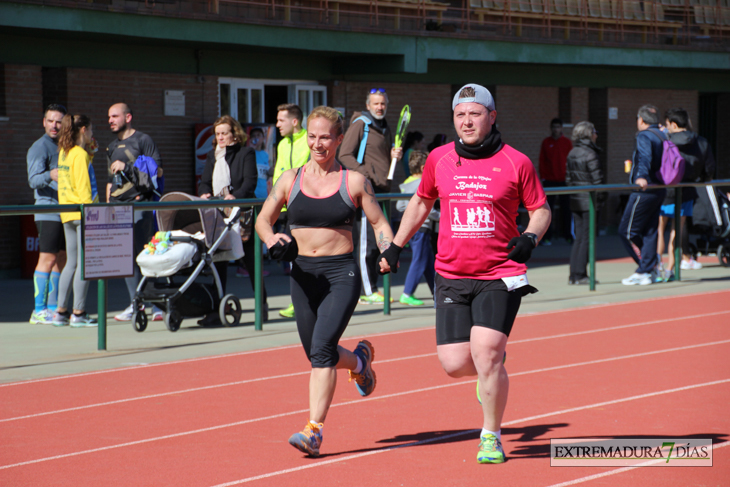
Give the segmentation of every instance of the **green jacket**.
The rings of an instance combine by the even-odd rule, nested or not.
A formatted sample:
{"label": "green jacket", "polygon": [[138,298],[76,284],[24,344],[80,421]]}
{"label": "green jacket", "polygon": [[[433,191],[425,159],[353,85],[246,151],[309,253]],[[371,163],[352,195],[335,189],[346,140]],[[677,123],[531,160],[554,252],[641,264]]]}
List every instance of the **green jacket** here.
{"label": "green jacket", "polygon": [[275,184],[278,178],[287,170],[303,166],[309,159],[309,149],[306,136],[307,131],[303,129],[297,133],[290,137],[284,137],[279,143],[277,147],[277,159],[273,176],[272,184]]}

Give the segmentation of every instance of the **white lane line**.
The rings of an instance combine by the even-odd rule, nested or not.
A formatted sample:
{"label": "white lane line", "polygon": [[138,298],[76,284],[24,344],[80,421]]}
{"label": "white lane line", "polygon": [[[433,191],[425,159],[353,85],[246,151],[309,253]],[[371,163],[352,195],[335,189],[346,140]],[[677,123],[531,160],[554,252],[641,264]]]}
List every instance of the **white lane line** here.
{"label": "white lane line", "polygon": [[[0,383],[0,388],[66,379],[110,373],[127,371],[159,366],[183,364],[200,361],[226,358],[238,356],[296,348],[301,345],[292,345],[241,352],[165,362],[132,366],[66,375],[16,382]],[[652,302],[669,299],[686,298],[696,297],[728,292],[724,290],[678,295],[602,304],[580,307],[568,308],[560,310],[540,311],[519,314],[518,317],[564,313],[608,307],[615,307],[637,303]],[[343,337],[340,341],[351,340],[358,340],[364,338],[433,330],[433,326],[426,327],[350,337]],[[405,318],[396,318],[400,320]]]}
{"label": "white lane line", "polygon": [[628,301],[622,301],[614,303],[604,303],[579,307],[544,311],[538,311],[521,313],[517,316],[530,316],[561,313],[573,311],[590,310],[623,305],[638,304],[666,300],[673,300],[679,298],[689,298],[698,296],[705,296],[722,293],[727,293],[729,290],[716,290],[712,291],[677,295],[672,295]]}
{"label": "white lane line", "polygon": [[[357,454],[350,455],[335,459],[323,461],[303,466],[278,471],[216,485],[215,487],[228,487],[241,484],[322,466],[334,463],[346,461],[362,457],[390,451],[409,446],[417,446],[450,438],[472,434],[481,430],[475,429],[456,433],[442,437],[429,439]],[[726,383],[730,382],[730,378],[722,380],[715,381],[645,394],[563,410],[511,421],[503,423],[503,426],[508,426],[557,415],[600,407],[607,405],[625,402],[703,387]]]}
{"label": "white lane line", "polygon": [[[9,418],[0,419],[0,423],[40,417],[50,415],[130,402],[208,390],[257,382],[294,377],[309,374],[310,370],[299,372],[244,380],[220,384],[167,392],[86,405]],[[639,357],[685,350],[696,348],[730,343],[730,340],[719,341],[685,346],[608,358],[532,370],[520,372],[510,373],[511,377],[557,370]],[[380,364],[437,356],[436,352],[417,355],[377,361],[376,364]]]}
{"label": "white lane line", "polygon": [[730,313],[730,310],[706,313],[688,316],[670,318],[643,322],[625,325],[574,332],[554,335],[541,337],[537,337],[511,341],[507,344],[517,344],[544,340],[582,335],[608,331],[618,330],[642,326],[672,322],[673,321],[680,321],[688,319],[694,319],[715,316]]}
{"label": "white lane line", "polygon": [[[622,473],[635,469],[635,468],[647,466],[658,463],[664,462],[665,460],[657,459],[659,460],[653,460],[641,463],[634,466],[624,467],[610,471],[592,475],[566,482],[551,485],[550,487],[565,487],[582,483],[597,479]],[[730,441],[712,445],[713,452],[718,449],[730,446]]]}
{"label": "white lane line", "polygon": [[[192,363],[197,362],[217,359],[221,359],[254,354],[272,352],[290,349],[302,348],[300,344],[291,345],[225,354],[172,361],[137,365],[96,371],[73,374],[16,382],[4,383],[0,384],[0,388],[7,387],[25,385],[58,380],[67,379],[119,372],[131,371],[154,367]],[[385,336],[423,331],[433,329],[433,327],[421,328],[395,331],[350,337],[342,337],[339,341],[360,340],[364,338]]]}
{"label": "white lane line", "polygon": [[[232,423],[168,435],[104,447],[50,457],[3,466],[0,466],[0,470],[35,463],[113,449],[194,434],[230,427],[308,412],[308,410],[298,410],[293,412],[281,413],[276,415],[250,419]],[[465,384],[473,384],[475,380],[468,380],[457,382],[374,397],[334,404],[330,407],[338,407],[376,400],[386,399],[424,392],[453,387]],[[553,370],[560,368],[570,368],[578,365],[572,364],[512,374],[514,376]],[[680,348],[694,348],[727,342],[727,341],[684,347]],[[526,421],[544,416],[536,416],[517,421]],[[648,355],[663,352],[655,351],[644,354]],[[504,426],[509,426],[515,422],[506,422]],[[634,397],[649,397],[654,394]],[[596,363],[600,361],[592,361],[584,364]],[[640,354],[634,354],[626,357],[634,357]],[[576,411],[582,408],[564,411]],[[559,413],[549,413],[548,416]],[[608,402],[603,404],[612,404]]]}
{"label": "white lane line", "polygon": [[[119,404],[136,401],[163,397],[227,387],[272,380],[288,378],[310,374],[311,370],[257,378],[199,387],[154,394],[103,402],[68,408],[15,417],[0,419],[0,423],[32,418],[99,407]],[[378,364],[421,358],[437,355],[434,353],[430,353],[392,359],[380,360],[376,362]]]}

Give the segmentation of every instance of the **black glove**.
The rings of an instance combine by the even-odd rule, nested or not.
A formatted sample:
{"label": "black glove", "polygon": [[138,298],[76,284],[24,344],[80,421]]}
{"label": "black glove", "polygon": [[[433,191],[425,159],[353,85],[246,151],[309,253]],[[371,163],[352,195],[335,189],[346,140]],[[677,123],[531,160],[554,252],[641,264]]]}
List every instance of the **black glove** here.
{"label": "black glove", "polygon": [[298,245],[296,239],[291,236],[291,241],[287,242],[282,238],[273,246],[269,250],[269,254],[274,260],[280,261],[293,262],[298,255]]}
{"label": "black glove", "polygon": [[531,256],[531,252],[535,247],[537,243],[537,239],[536,235],[529,233],[523,233],[521,236],[512,238],[506,248],[507,250],[514,249],[508,254],[507,258],[516,262],[523,264],[527,262]]}
{"label": "black glove", "polygon": [[392,271],[390,272],[397,273],[399,256],[403,248],[398,246],[393,243],[391,243],[389,247],[379,255],[377,262],[377,267],[378,273],[382,275],[388,272],[382,272],[380,268],[380,263],[382,259],[385,259]]}

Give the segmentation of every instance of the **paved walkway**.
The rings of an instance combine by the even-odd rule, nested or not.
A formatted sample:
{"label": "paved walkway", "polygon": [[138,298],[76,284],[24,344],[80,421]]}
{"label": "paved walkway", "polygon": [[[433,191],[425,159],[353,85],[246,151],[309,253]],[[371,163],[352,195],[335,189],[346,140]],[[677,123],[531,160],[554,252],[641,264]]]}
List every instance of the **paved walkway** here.
{"label": "paved walkway", "polygon": [[[0,291],[4,297],[0,317],[0,383],[40,378],[148,363],[161,362],[280,346],[297,345],[299,341],[294,322],[279,317],[278,310],[289,305],[288,278],[276,263],[267,263],[265,267],[271,274],[264,279],[269,295],[270,321],[264,324],[264,331],[255,331],[253,325],[253,295],[248,278],[236,278],[233,267],[229,272],[229,291],[241,297],[244,313],[241,326],[229,328],[199,328],[193,319],[184,321],[180,330],[175,333],[168,332],[163,322],[151,322],[144,333],[136,333],[130,323],[114,322],[113,315],[128,305],[128,295],[122,279],[109,284],[109,323],[107,335],[107,351],[97,351],[97,330],[34,325],[27,322],[32,306],[32,282],[28,280],[0,280]],[[635,266],[626,256],[617,237],[602,237],[598,239],[597,291],[591,293],[586,286],[571,286],[567,285],[570,247],[565,241],[537,249],[530,263],[529,280],[540,292],[524,298],[520,314],[580,307],[633,300],[647,300],[647,306],[661,306],[661,301],[655,304],[650,299],[667,296],[709,292],[730,287],[730,268],[721,267],[715,257],[703,257],[704,269],[683,272],[683,281],[642,286],[623,286],[620,281],[632,273]],[[422,308],[409,308],[394,302],[390,317],[382,314],[382,307],[359,305],[345,335],[353,336],[404,329],[432,326],[434,313],[427,286],[422,282],[415,294],[428,304]],[[408,265],[405,261],[401,271],[393,277],[392,295],[397,299],[402,290]],[[96,286],[93,282],[89,292],[88,309],[93,312],[96,308]]]}

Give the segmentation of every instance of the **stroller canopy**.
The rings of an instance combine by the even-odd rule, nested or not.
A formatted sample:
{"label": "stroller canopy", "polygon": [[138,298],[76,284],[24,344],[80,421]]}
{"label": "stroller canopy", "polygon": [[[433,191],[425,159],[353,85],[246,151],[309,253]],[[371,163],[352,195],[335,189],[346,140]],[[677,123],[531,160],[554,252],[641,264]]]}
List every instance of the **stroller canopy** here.
{"label": "stroller canopy", "polygon": [[[225,227],[224,216],[217,208],[209,207],[208,208],[188,209],[157,210],[156,214],[158,226],[160,231],[180,230],[192,234],[202,231],[205,235],[205,243],[208,248],[219,238]],[[201,198],[181,192],[172,192],[164,195],[159,201],[163,202],[205,201]],[[219,250],[231,250],[231,244],[226,238],[220,245]]]}

